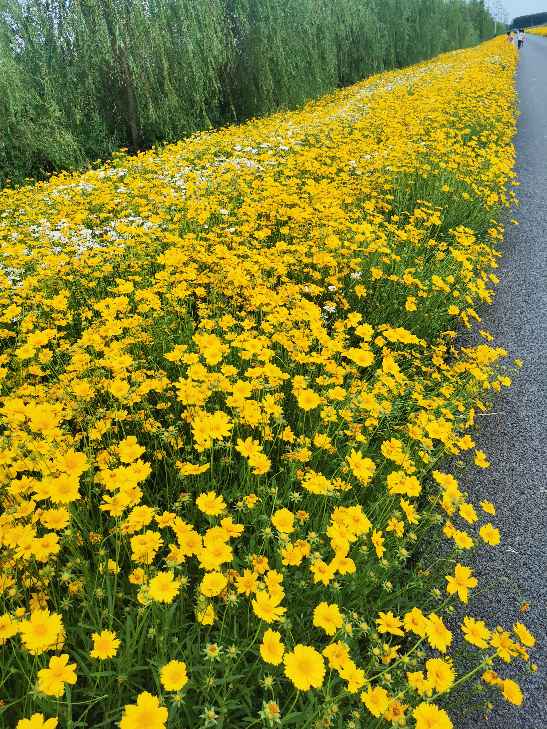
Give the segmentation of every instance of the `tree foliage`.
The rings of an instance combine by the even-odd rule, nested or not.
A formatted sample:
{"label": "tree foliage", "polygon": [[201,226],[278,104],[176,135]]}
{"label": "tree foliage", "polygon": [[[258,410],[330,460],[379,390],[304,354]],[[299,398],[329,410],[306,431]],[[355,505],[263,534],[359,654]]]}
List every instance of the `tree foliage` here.
{"label": "tree foliage", "polygon": [[40,177],[56,169],[81,165],[125,146],[134,150],[177,139],[190,133],[296,105],[342,85],[349,84],[377,71],[423,60],[440,52],[471,45],[493,34],[495,24],[481,0],[239,0],[0,0],[0,183],[29,176]]}
{"label": "tree foliage", "polygon": [[514,19],[511,24],[511,28],[526,28],[541,25],[547,24],[547,12],[540,12],[542,13],[537,13],[519,16]]}

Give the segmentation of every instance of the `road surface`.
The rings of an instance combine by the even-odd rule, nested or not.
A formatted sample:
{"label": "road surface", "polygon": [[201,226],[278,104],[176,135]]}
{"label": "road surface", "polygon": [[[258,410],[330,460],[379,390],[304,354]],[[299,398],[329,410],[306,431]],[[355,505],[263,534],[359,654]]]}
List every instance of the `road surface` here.
{"label": "road surface", "polygon": [[[498,664],[500,676],[517,678],[525,694],[525,704],[518,708],[501,701],[487,721],[477,713],[459,721],[454,717],[455,729],[547,729],[547,588],[547,521],[545,508],[547,489],[547,337],[547,38],[528,36],[521,55],[518,73],[518,88],[521,113],[516,141],[520,207],[512,213],[521,225],[508,227],[499,274],[501,280],[494,304],[484,312],[484,322],[499,344],[524,361],[524,366],[511,388],[498,398],[494,412],[483,417],[477,441],[490,457],[492,466],[464,484],[474,501],[486,498],[497,504],[497,517],[494,521],[502,533],[502,544],[477,556],[475,569],[480,585],[492,585],[492,590],[480,594],[469,613],[486,619],[489,625],[501,624],[509,629],[519,618],[531,629],[540,643],[532,658],[539,666],[537,673],[532,673],[523,666]],[[518,605],[525,601],[531,605],[528,613],[519,616]]]}

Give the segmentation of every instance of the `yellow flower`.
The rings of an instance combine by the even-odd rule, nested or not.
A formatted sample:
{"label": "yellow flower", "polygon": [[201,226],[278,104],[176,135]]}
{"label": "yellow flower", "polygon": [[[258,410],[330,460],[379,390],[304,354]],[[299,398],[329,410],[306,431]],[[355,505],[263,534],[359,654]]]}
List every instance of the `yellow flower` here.
{"label": "yellow flower", "polygon": [[464,503],[459,506],[459,515],[469,523],[471,524],[476,522],[479,519],[474,508],[471,504]]}
{"label": "yellow flower", "polygon": [[294,531],[294,514],[286,508],[276,510],[271,519],[273,526],[282,533],[289,534]]}
{"label": "yellow flower", "polygon": [[203,625],[212,625],[214,622],[216,616],[214,608],[210,603],[204,606],[198,604],[198,606],[196,609],[196,617],[199,623]]}
{"label": "yellow flower", "polygon": [[223,564],[232,560],[233,556],[232,548],[225,542],[225,535],[220,538],[209,538],[204,544],[204,548],[198,550],[197,555],[201,566],[206,570],[212,571],[217,570]]}
{"label": "yellow flower", "polygon": [[474,463],[478,466],[482,468],[489,468],[490,464],[485,453],[481,450],[476,450],[475,452]]}
{"label": "yellow flower", "polygon": [[267,591],[261,590],[256,593],[256,597],[252,602],[253,610],[257,617],[269,623],[277,621],[283,616],[287,609],[279,606],[284,594],[276,595],[269,594]]}
{"label": "yellow flower", "polygon": [[226,587],[228,583],[227,579],[221,572],[213,571],[205,575],[200,585],[200,592],[207,597],[211,597],[218,596]]}
{"label": "yellow flower", "polygon": [[382,557],[385,552],[384,542],[384,538],[381,531],[377,530],[373,530],[372,537],[371,535],[371,540],[378,558],[382,558]]}
{"label": "yellow flower", "polygon": [[417,310],[416,299],[416,298],[412,296],[408,296],[405,303],[405,309],[410,312],[413,312]]}
{"label": "yellow flower", "polygon": [[34,713],[30,719],[23,719],[19,720],[16,726],[16,729],[55,729],[58,725],[58,718],[53,718],[45,719],[44,715],[40,713]]}
{"label": "yellow flower", "polygon": [[452,634],[446,627],[440,617],[433,613],[428,617],[427,636],[429,644],[443,653],[445,652],[452,641]]}
{"label": "yellow flower", "polygon": [[465,531],[461,530],[454,530],[453,535],[452,535],[457,546],[463,549],[469,549],[473,547],[474,543],[471,537]]}
{"label": "yellow flower", "polygon": [[479,529],[479,533],[484,542],[492,546],[497,546],[500,542],[500,533],[498,529],[494,527],[491,523],[487,523]]}
{"label": "yellow flower", "polygon": [[523,701],[523,695],[521,690],[519,684],[514,681],[510,679],[504,679],[502,683],[502,693],[505,699],[509,702],[516,705],[520,706]]}
{"label": "yellow flower", "polygon": [[406,631],[410,631],[421,637],[425,637],[427,630],[427,619],[419,608],[415,607],[404,615],[403,620],[404,627]]}
{"label": "yellow flower", "polygon": [[151,599],[163,603],[171,603],[180,589],[180,580],[175,579],[172,572],[159,572],[150,582],[148,588],[148,593]]}
{"label": "yellow flower", "polygon": [[159,699],[147,692],[142,692],[137,698],[136,704],[128,705],[125,706],[120,724],[120,729],[155,729],[165,729],[168,716],[168,710],[164,707],[160,707]]}
{"label": "yellow flower", "polygon": [[387,709],[389,704],[389,696],[386,690],[381,687],[369,687],[366,692],[361,692],[361,699],[371,714],[378,718],[382,716]]}
{"label": "yellow flower", "polygon": [[186,664],[182,661],[172,660],[160,669],[160,679],[162,685],[166,691],[179,691],[187,684],[188,680],[187,669]]}
{"label": "yellow flower", "polygon": [[55,503],[61,503],[66,504],[75,501],[79,498],[79,477],[69,474],[62,474],[47,481],[47,485],[50,499]]}
{"label": "yellow flower", "polygon": [[318,559],[311,565],[310,569],[313,575],[313,582],[316,583],[321,582],[326,586],[335,575],[335,569],[331,565],[327,565],[323,560]]}
{"label": "yellow flower", "polygon": [[514,633],[519,639],[522,644],[528,647],[534,647],[536,643],[536,640],[532,633],[527,629],[525,625],[517,621],[513,627]]}
{"label": "yellow flower", "polygon": [[304,388],[296,392],[296,397],[299,407],[305,411],[309,411],[316,408],[322,401],[320,396],[312,390]]}
{"label": "yellow flower", "polygon": [[16,621],[14,621],[8,613],[6,613],[0,616],[0,646],[4,645],[8,639],[16,635],[19,631],[19,627]]}
{"label": "yellow flower", "polygon": [[448,715],[445,710],[441,709],[434,704],[423,702],[414,709],[412,714],[416,721],[416,729],[453,729],[453,725]]}
{"label": "yellow flower", "polygon": [[131,463],[139,458],[144,453],[145,449],[139,445],[135,436],[127,436],[124,440],[119,443],[117,448],[120,459],[123,463]]}
{"label": "yellow flower", "polygon": [[503,679],[500,678],[494,670],[488,670],[483,672],[482,676],[482,680],[489,685],[496,685],[501,686],[503,683]]}
{"label": "yellow flower", "polygon": [[518,645],[512,641],[509,632],[502,630],[499,626],[493,633],[489,644],[497,650],[497,655],[504,661],[508,663],[514,656],[518,654]]}
{"label": "yellow flower", "polygon": [[177,466],[179,470],[179,474],[184,477],[201,474],[205,472],[210,469],[210,464],[196,465],[191,463],[183,462],[177,462]]}
{"label": "yellow flower", "polygon": [[463,621],[462,627],[462,631],[464,635],[464,639],[471,644],[483,649],[488,647],[488,643],[492,634],[483,621],[466,616]]}
{"label": "yellow flower", "polygon": [[426,661],[427,678],[437,693],[443,693],[449,690],[454,682],[455,677],[455,673],[451,665],[446,661],[442,659],[433,658]]}
{"label": "yellow flower", "polygon": [[345,356],[356,364],[360,367],[367,367],[374,363],[375,359],[374,355],[372,351],[366,347],[359,348],[350,348],[345,351]]}
{"label": "yellow flower", "polygon": [[269,458],[263,453],[257,453],[249,456],[249,464],[251,468],[254,475],[263,475],[269,472],[271,468],[271,462]]}
{"label": "yellow flower", "polygon": [[33,655],[38,655],[48,650],[57,649],[63,644],[64,638],[64,631],[60,614],[51,613],[46,609],[33,611],[29,619],[22,622],[19,628],[22,642],[26,649]]}
{"label": "yellow flower", "polygon": [[75,663],[68,664],[69,657],[67,653],[60,656],[52,656],[49,662],[49,667],[38,671],[38,690],[45,694],[57,697],[61,697],[64,693],[66,683],[71,684],[75,684],[77,680]]}
{"label": "yellow flower", "polygon": [[376,620],[378,633],[383,634],[388,633],[399,636],[403,636],[404,632],[401,628],[402,622],[399,618],[393,615],[392,611],[388,611],[387,613],[383,612],[379,612],[378,617]]}
{"label": "yellow flower", "polygon": [[265,662],[275,665],[279,665],[282,660],[285,648],[282,642],[280,633],[269,629],[264,634],[260,648],[260,654]]}
{"label": "yellow flower", "polygon": [[325,671],[325,667],[323,657],[313,647],[297,644],[292,652],[286,653],[283,659],[285,667],[285,674],[292,682],[298,690],[306,691],[313,687],[318,688],[322,687]]}
{"label": "yellow flower", "polygon": [[406,723],[405,712],[407,705],[403,704],[399,701],[395,699],[391,700],[387,709],[384,715],[384,719],[389,722],[391,722],[396,726],[405,726]]}
{"label": "yellow flower", "polygon": [[340,671],[349,661],[349,647],[344,643],[340,641],[332,643],[323,650],[323,655],[327,658],[330,668]]}
{"label": "yellow flower", "polygon": [[496,515],[496,510],[494,504],[488,501],[481,501],[480,504],[484,512],[494,516]]}
{"label": "yellow flower", "polygon": [[406,676],[409,686],[421,696],[431,696],[433,692],[433,683],[425,677],[422,671],[417,671],[415,672],[407,672]]}
{"label": "yellow flower", "polygon": [[353,474],[362,485],[368,485],[374,475],[376,469],[376,465],[370,458],[361,456],[363,455],[353,449],[352,450],[347,458],[348,464]]}
{"label": "yellow flower", "polygon": [[446,579],[448,583],[447,587],[447,591],[449,595],[457,593],[460,600],[464,603],[468,603],[468,590],[477,586],[478,582],[476,578],[472,576],[472,569],[458,563],[455,567],[455,571],[454,576],[447,576]]}
{"label": "yellow flower", "polygon": [[226,505],[222,496],[218,496],[214,491],[210,491],[202,494],[196,499],[196,504],[202,512],[209,516],[216,516],[222,513],[226,509]]}
{"label": "yellow flower", "polygon": [[324,495],[328,493],[332,490],[332,483],[323,475],[310,470],[305,476],[302,482],[303,487],[310,492],[317,495]]}
{"label": "yellow flower", "polygon": [[244,570],[242,575],[238,575],[236,578],[236,585],[238,593],[242,594],[249,595],[255,592],[257,588],[258,582],[258,576],[253,572],[248,569]]}
{"label": "yellow flower", "polygon": [[343,618],[341,612],[336,604],[329,604],[325,602],[322,602],[315,607],[313,614],[313,625],[323,629],[327,635],[333,636],[336,632],[343,624]]}
{"label": "yellow flower", "polygon": [[278,703],[274,701],[267,702],[263,702],[263,707],[259,715],[269,724],[267,725],[272,725],[279,722],[281,718],[281,711]]}
{"label": "yellow flower", "polygon": [[116,636],[115,632],[107,630],[104,630],[100,633],[92,633],[93,647],[90,653],[91,657],[100,659],[102,660],[111,658],[115,656],[120,645],[120,641]]}
{"label": "yellow flower", "polygon": [[349,660],[344,664],[339,671],[339,676],[347,682],[347,690],[351,693],[355,693],[365,684],[366,680],[365,674],[363,670],[357,667],[353,661]]}
{"label": "yellow flower", "polygon": [[[36,185],[9,186],[0,193],[0,432],[0,600],[10,613],[0,616],[0,640],[16,661],[35,658],[44,689],[69,694],[62,664],[45,668],[66,640],[61,617],[46,608],[66,604],[66,636],[74,638],[83,599],[114,603],[104,626],[135,625],[143,615],[171,618],[182,635],[222,631],[222,644],[193,651],[189,675],[213,680],[204,662],[248,654],[258,621],[260,660],[296,692],[323,685],[327,663],[341,692],[363,694],[361,709],[371,723],[447,729],[449,719],[429,701],[456,682],[450,653],[452,635],[439,616],[423,614],[430,603],[414,560],[415,524],[430,524],[433,542],[443,533],[460,550],[499,541],[493,504],[471,505],[454,475],[435,470],[425,499],[421,477],[441,460],[471,453],[480,468],[489,464],[472,437],[475,424],[495,393],[512,383],[502,370],[505,353],[483,329],[476,347],[455,347],[457,325],[474,326],[481,305],[492,300],[503,230],[495,221],[512,200],[515,49],[497,39],[414,68],[396,71],[342,90],[299,108],[132,156],[122,152],[100,168],[57,175]],[[184,722],[179,685],[188,680],[184,663],[160,657],[157,680],[172,707],[147,693],[124,700],[113,718],[92,681],[78,679],[73,721],[107,726],[121,721],[121,729],[155,729]],[[536,640],[522,624],[492,633],[482,620],[463,619],[464,641],[502,660],[526,659]],[[274,677],[258,675],[249,661],[241,661],[227,704],[239,716],[240,684],[255,696],[260,681],[268,697],[253,713],[266,724],[288,723],[271,692]],[[470,569],[454,563],[446,577],[430,574],[433,599],[466,600],[477,583]],[[387,671],[370,685],[356,662],[360,634],[381,631],[373,656]],[[114,632],[98,628],[88,642],[93,664],[125,652]],[[381,589],[370,592],[366,615],[351,613],[368,577],[367,559],[382,569]],[[428,643],[422,666],[406,666],[402,641],[408,635]],[[235,724],[196,697],[195,722]],[[332,723],[350,727],[356,702],[343,700]],[[158,658],[145,631],[139,664],[151,666]],[[404,190],[406,177],[428,180],[418,198]],[[105,694],[115,695],[119,676],[101,671]],[[38,715],[20,722],[25,729],[58,723]],[[7,703],[22,701],[25,685],[16,682]],[[398,591],[406,591],[403,612],[395,613]],[[506,698],[519,701],[518,689],[506,683]],[[503,692],[504,680],[485,671],[487,678]],[[288,657],[281,636],[292,637]],[[159,641],[166,631],[151,621]]]}

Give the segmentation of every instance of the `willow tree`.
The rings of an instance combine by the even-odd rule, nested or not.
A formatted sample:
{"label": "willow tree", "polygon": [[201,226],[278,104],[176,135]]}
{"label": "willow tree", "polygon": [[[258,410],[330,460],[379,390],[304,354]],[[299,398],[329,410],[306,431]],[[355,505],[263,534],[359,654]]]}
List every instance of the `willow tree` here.
{"label": "willow tree", "polygon": [[25,19],[21,14],[21,5],[14,0],[0,0],[0,186],[9,182],[19,182],[26,177],[42,177],[56,169],[84,164],[85,156],[64,117],[61,107],[56,103],[56,89],[58,80],[52,77],[43,58],[44,36],[37,38],[28,24],[24,27],[27,32],[20,32]]}

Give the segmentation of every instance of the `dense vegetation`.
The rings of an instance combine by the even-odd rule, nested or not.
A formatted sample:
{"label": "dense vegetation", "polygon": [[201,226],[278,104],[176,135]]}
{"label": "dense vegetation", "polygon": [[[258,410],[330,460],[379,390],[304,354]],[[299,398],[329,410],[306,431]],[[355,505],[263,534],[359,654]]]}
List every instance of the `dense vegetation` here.
{"label": "dense vegetation", "polygon": [[448,50],[472,45],[494,33],[494,24],[482,0],[237,0],[25,0],[0,0],[0,184],[29,176],[40,177],[53,170],[83,165],[86,161],[109,156],[113,150],[126,145],[133,150],[176,139],[195,131],[267,113],[277,108],[292,107],[339,86],[350,84],[377,71],[407,65]]}
{"label": "dense vegetation", "polygon": [[[491,465],[475,439],[477,426],[515,370],[482,322],[479,313],[494,297],[503,228],[497,221],[513,199],[516,48],[501,38],[400,71],[386,72],[291,111],[228,127],[134,156],[119,154],[102,167],[0,192],[0,728],[18,729],[453,729],[446,696],[463,685],[484,705],[498,695],[518,706],[524,697],[514,678],[519,665],[534,671],[534,639],[520,616],[504,627],[482,620],[473,596],[490,585],[472,574],[469,554],[503,544],[493,503],[466,494],[474,469]],[[461,327],[476,328],[466,347],[455,335]]]}
{"label": "dense vegetation", "polygon": [[547,12],[542,12],[540,13],[530,14],[516,17],[511,24],[511,28],[526,28],[533,27],[538,25],[547,24]]}

